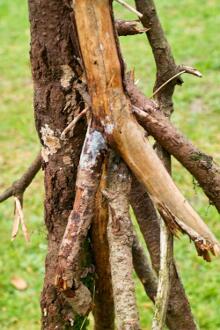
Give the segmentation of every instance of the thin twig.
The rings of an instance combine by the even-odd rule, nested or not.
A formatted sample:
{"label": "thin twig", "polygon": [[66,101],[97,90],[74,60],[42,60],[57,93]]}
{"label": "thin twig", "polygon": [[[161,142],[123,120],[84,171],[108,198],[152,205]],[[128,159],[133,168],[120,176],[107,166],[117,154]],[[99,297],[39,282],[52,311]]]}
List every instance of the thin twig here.
{"label": "thin twig", "polygon": [[71,122],[64,130],[61,135],[61,138],[62,140],[65,139],[66,134],[71,130],[74,130],[76,123],[86,114],[89,109],[89,107],[87,107],[79,113]]}
{"label": "thin twig", "polygon": [[168,303],[169,299],[170,285],[170,272],[172,260],[173,252],[172,254],[173,239],[171,234],[169,230],[164,223],[163,219],[160,219],[160,268],[156,300],[155,305],[155,311],[153,320],[152,325],[152,330],[161,330],[163,329],[166,317]]}
{"label": "thin twig", "polygon": [[179,72],[170,78],[164,83],[156,90],[155,89],[154,93],[149,97],[152,98],[160,91],[169,83],[173,80],[181,75],[187,71],[183,70]]}
{"label": "thin twig", "polygon": [[0,196],[0,203],[4,201],[13,196],[18,196],[23,195],[23,194],[34,178],[39,171],[41,167],[42,160],[41,156],[41,152],[39,152],[36,158],[27,170],[21,177],[21,178],[14,182],[11,187],[10,187],[3,192]]}
{"label": "thin twig", "polygon": [[125,7],[125,8],[134,13],[139,17],[142,18],[143,16],[143,14],[142,14],[134,8],[128,4],[123,0],[114,0],[117,2]]}

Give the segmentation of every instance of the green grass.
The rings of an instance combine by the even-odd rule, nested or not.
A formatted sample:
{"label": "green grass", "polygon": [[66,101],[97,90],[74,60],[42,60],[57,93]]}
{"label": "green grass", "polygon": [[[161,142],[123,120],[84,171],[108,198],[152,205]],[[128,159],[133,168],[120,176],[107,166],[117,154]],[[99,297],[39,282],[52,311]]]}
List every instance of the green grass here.
{"label": "green grass", "polygon": [[[219,147],[220,143],[220,95],[219,91],[220,81],[220,56],[218,27],[220,26],[220,0],[201,0],[171,1],[159,0],[158,9],[177,62],[195,66],[204,74],[203,80],[188,76],[184,76],[185,84],[175,90],[175,113],[172,121],[198,146],[206,152],[213,155],[217,161],[220,161]],[[34,126],[32,100],[32,86],[29,61],[29,28],[27,7],[25,2],[17,0],[12,1],[0,0],[0,93],[1,97],[0,110],[0,191],[5,188],[22,173],[34,157],[38,149],[38,142]],[[10,241],[13,213],[13,201],[10,200],[0,205],[0,221],[1,225],[0,240],[0,328],[13,330],[40,329],[39,297],[43,279],[44,261],[46,250],[46,237],[43,221],[43,199],[42,176],[38,176],[25,195],[25,217],[31,236],[31,243],[26,245],[21,234],[14,242]],[[197,257],[193,245],[189,243],[187,237],[175,242],[175,253],[178,266],[197,321],[203,330],[220,330],[219,306],[220,302],[219,288],[220,284],[220,260],[216,259],[209,265]],[[147,95],[151,95],[155,74],[155,67],[149,46],[144,35],[142,36],[121,38],[122,47],[129,69],[135,68],[136,77],[139,81],[139,85]],[[174,177],[177,184],[220,239],[220,223],[218,214],[213,207],[209,206],[206,198],[199,189],[193,185],[192,177],[174,160]],[[149,330],[153,307],[138,284],[137,293],[142,325],[142,329]],[[23,292],[16,291],[11,284],[11,279],[15,274],[22,277],[28,282],[28,289]],[[117,17],[136,18],[123,8],[116,4]]]}

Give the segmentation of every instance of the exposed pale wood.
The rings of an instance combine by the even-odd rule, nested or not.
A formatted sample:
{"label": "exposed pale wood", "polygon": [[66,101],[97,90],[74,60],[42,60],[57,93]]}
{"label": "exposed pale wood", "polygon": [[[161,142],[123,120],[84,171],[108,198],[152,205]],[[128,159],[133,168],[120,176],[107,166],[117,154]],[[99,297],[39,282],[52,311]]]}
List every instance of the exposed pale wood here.
{"label": "exposed pale wood", "polygon": [[204,244],[200,247],[205,250],[210,250],[214,254],[219,253],[219,245],[216,239],[207,226],[193,209],[180,192],[174,183],[152,148],[145,135],[145,131],[141,128],[131,113],[131,105],[124,91],[122,76],[122,68],[118,53],[111,14],[111,7],[109,1],[105,0],[74,0],[75,19],[81,51],[85,67],[89,91],[92,101],[93,114],[97,121],[101,123],[110,144],[115,146],[136,176],[145,186],[149,192],[155,204],[160,210],[161,213],[168,210],[174,219],[178,219],[187,226],[204,238]]}
{"label": "exposed pale wood", "polygon": [[172,259],[173,253],[173,243],[172,245],[173,240],[172,236],[169,231],[164,222],[161,218],[160,235],[160,268],[156,300],[155,305],[155,311],[153,320],[152,325],[152,330],[161,330],[163,329],[166,317],[169,298],[170,288],[170,275],[171,275],[170,271],[173,258]]}
{"label": "exposed pale wood", "polygon": [[139,121],[149,134],[153,136],[164,149],[175,157],[195,178],[209,199],[211,204],[215,205],[216,209],[220,212],[220,166],[214,161],[212,157],[200,150],[175,127],[153,102],[146,98],[138,89],[135,85],[127,80],[127,90],[132,102],[135,106],[134,111]]}

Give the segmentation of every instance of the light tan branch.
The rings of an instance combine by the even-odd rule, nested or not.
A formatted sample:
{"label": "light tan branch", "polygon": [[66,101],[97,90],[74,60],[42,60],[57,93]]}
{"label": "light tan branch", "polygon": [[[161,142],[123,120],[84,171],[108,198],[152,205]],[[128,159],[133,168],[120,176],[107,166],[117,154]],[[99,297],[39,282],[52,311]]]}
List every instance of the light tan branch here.
{"label": "light tan branch", "polygon": [[129,205],[128,198],[130,190],[131,179],[127,167],[117,156],[113,156],[111,160],[108,180],[109,182],[108,189],[104,192],[109,204],[109,213],[108,236],[110,251],[110,259],[112,279],[113,291],[116,316],[118,329],[136,330],[140,330],[139,319],[135,296],[135,288],[132,276],[133,267],[132,260],[133,231],[129,213]]}
{"label": "light tan branch", "polygon": [[[148,191],[157,207],[161,210],[164,205],[175,219],[179,219],[186,225],[203,237],[206,243],[203,247],[209,248],[214,255],[219,249],[219,243],[206,225],[184,197],[176,186],[147,139],[144,129],[141,128],[131,113],[131,104],[125,93],[121,74],[122,70],[116,43],[110,4],[108,0],[98,1],[100,0],[75,0],[74,6],[76,23],[82,55],[86,72],[89,92],[92,100],[93,115],[102,126],[109,143],[116,148],[125,161],[136,176],[144,185]],[[92,54],[88,41],[88,37],[92,42],[96,52]],[[90,12],[95,13],[91,18]]]}

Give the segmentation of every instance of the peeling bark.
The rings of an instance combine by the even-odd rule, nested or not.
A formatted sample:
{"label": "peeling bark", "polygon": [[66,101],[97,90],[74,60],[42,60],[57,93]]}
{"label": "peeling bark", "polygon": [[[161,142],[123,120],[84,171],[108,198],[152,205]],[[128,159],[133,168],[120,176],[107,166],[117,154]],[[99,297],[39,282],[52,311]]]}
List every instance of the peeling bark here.
{"label": "peeling bark", "polygon": [[[101,133],[92,126],[88,128],[80,159],[77,176],[76,187],[76,195],[73,208],[70,214],[67,225],[59,251],[57,271],[56,284],[64,293],[67,297],[71,296],[74,297],[76,292],[80,290],[83,298],[85,294],[85,288],[81,281],[82,272],[81,263],[80,265],[83,242],[85,242],[95,211],[95,197],[99,185],[103,160],[104,155],[107,149],[105,141]],[[80,306],[74,306],[78,314],[83,315],[87,314],[91,308],[91,297],[88,291],[87,293],[87,304],[81,308],[80,296],[80,292],[78,292],[79,297],[78,299]]]}
{"label": "peeling bark", "polygon": [[110,251],[110,259],[113,289],[115,309],[117,325],[119,330],[140,330],[139,319],[135,297],[135,288],[132,276],[133,267],[132,260],[133,231],[129,213],[129,206],[128,199],[130,188],[131,179],[126,165],[115,155],[111,160],[108,180],[109,182],[108,189],[104,192],[109,204],[109,215],[108,236]]}

